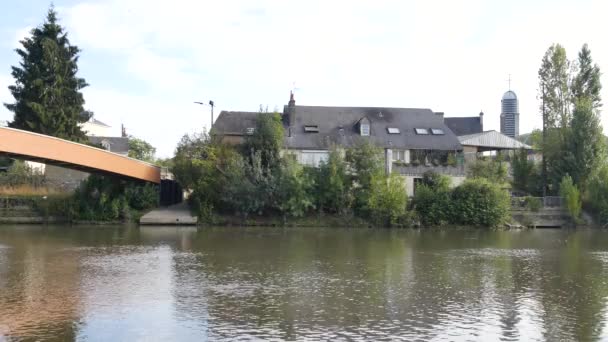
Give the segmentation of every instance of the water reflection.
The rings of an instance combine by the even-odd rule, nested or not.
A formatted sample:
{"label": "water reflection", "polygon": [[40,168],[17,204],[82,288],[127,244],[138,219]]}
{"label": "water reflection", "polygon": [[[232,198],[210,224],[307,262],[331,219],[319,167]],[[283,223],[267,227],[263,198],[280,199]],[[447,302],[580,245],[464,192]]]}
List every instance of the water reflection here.
{"label": "water reflection", "polygon": [[238,337],[256,339],[474,340],[599,340],[608,338],[606,328],[608,245],[608,233],[601,231],[569,231],[547,230],[512,232],[466,231],[423,231],[296,229],[230,229],[120,228],[2,227],[0,231],[0,337],[47,340],[212,340]]}

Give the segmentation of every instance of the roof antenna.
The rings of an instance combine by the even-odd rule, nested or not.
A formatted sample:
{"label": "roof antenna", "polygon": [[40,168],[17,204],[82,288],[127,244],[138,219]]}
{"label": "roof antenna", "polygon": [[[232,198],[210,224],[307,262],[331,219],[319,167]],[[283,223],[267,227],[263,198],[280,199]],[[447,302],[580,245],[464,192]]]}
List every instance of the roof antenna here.
{"label": "roof antenna", "polygon": [[509,86],[509,91],[511,91],[511,74],[509,74],[508,82]]}

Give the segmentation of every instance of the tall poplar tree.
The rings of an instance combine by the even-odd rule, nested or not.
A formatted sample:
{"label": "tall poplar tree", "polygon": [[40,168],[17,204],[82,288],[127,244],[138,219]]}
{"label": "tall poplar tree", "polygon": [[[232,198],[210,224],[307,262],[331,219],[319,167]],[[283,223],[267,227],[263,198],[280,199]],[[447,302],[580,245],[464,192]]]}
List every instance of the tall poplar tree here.
{"label": "tall poplar tree", "polygon": [[63,28],[58,23],[57,14],[52,5],[49,10],[44,23],[31,31],[31,36],[21,41],[23,48],[15,49],[21,59],[19,66],[12,66],[12,75],[15,80],[15,85],[8,86],[16,102],[4,105],[14,113],[14,120],[8,125],[11,127],[76,141],[83,141],[86,137],[79,124],[89,120],[91,113],[85,111],[83,107],[85,101],[80,90],[88,85],[84,79],[77,77],[78,68],[77,66],[79,50],[76,46],[71,45]]}
{"label": "tall poplar tree", "polygon": [[601,107],[601,96],[600,94],[602,87],[600,79],[601,75],[600,69],[598,65],[593,63],[591,56],[591,52],[587,44],[584,44],[578,55],[578,74],[573,78],[572,87],[572,94],[575,103],[586,98],[590,100],[591,104],[594,109]]}

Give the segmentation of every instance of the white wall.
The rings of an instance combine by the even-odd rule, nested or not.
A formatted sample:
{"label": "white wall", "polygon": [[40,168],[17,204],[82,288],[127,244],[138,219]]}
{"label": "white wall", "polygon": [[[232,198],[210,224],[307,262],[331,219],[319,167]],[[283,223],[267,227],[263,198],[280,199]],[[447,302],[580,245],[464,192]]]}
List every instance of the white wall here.
{"label": "white wall", "polygon": [[89,122],[86,122],[81,125],[81,129],[89,136],[95,136],[110,137],[115,136],[112,127],[109,127]]}

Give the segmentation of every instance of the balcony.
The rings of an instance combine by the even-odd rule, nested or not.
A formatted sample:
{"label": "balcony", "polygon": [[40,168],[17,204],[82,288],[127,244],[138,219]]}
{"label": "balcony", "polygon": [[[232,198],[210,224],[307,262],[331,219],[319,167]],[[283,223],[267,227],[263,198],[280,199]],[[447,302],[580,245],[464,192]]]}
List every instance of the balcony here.
{"label": "balcony", "polygon": [[420,165],[406,164],[397,162],[393,162],[392,169],[392,173],[397,173],[402,175],[415,176],[422,176],[426,172],[431,171],[440,174],[452,176],[466,176],[465,166],[461,164],[453,166],[445,165]]}

